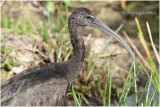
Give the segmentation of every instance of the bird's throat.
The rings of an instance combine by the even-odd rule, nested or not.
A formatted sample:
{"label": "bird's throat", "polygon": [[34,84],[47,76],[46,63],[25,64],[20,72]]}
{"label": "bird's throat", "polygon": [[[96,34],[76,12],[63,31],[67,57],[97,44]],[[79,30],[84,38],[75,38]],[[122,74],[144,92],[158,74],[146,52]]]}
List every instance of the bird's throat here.
{"label": "bird's throat", "polygon": [[74,31],[70,31],[71,38],[71,42],[73,47],[73,54],[72,59],[73,59],[77,62],[82,62],[82,64],[85,56],[85,47],[83,37],[83,33],[84,27],[82,26],[76,26],[78,27],[74,27],[72,30]]}
{"label": "bird's throat", "polygon": [[66,75],[68,79],[69,81],[70,79],[69,83],[71,85],[74,80],[77,76],[81,70],[82,65],[84,60],[85,54],[85,47],[83,37],[83,31],[84,27],[79,27],[71,26],[71,23],[69,26],[70,29],[69,30],[71,38],[71,42],[73,47],[73,56],[67,61],[69,65],[68,64],[69,68],[69,72]]}

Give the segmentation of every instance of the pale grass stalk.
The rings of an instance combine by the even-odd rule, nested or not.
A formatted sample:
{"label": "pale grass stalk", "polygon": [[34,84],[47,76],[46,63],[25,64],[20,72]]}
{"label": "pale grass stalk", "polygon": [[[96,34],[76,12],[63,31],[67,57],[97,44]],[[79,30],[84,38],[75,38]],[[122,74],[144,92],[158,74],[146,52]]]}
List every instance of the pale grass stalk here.
{"label": "pale grass stalk", "polygon": [[[141,42],[144,48],[150,63],[152,62],[152,58],[148,48],[146,44],[146,42],[144,36],[144,35],[141,29],[140,24],[137,17],[136,16],[135,21],[137,25],[137,27],[139,31],[138,35]],[[151,66],[152,68],[152,65]]]}
{"label": "pale grass stalk", "polygon": [[152,47],[156,56],[157,60],[160,66],[160,57],[157,51],[153,41],[151,32],[150,27],[148,21],[146,23],[149,35]]}
{"label": "pale grass stalk", "polygon": [[83,96],[85,95],[81,95],[81,97],[87,105],[87,106],[91,105],[88,100]]}
{"label": "pale grass stalk", "polygon": [[0,2],[0,8],[2,6],[5,1],[6,0],[2,0],[1,4]]}

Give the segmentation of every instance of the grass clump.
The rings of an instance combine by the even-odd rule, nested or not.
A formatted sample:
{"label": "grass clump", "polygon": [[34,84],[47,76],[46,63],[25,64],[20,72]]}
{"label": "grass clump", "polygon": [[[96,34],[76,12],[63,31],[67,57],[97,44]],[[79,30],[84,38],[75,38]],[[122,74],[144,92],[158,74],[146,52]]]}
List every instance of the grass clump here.
{"label": "grass clump", "polygon": [[[2,18],[1,22],[2,22],[1,26],[3,30],[1,30],[9,33],[10,32],[16,35],[19,35],[25,33],[32,33],[32,29],[28,23],[24,21],[20,20],[16,20],[12,19],[9,15],[6,16],[3,12],[3,10],[1,14]],[[2,33],[3,35],[3,32]]]}

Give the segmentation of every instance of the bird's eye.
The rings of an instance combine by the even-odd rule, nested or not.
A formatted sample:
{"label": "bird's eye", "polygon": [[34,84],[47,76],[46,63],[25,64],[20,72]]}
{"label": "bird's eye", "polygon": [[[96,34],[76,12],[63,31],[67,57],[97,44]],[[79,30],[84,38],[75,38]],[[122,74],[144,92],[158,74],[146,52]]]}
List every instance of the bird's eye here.
{"label": "bird's eye", "polygon": [[87,19],[90,19],[94,17],[94,16],[89,15],[88,14]]}
{"label": "bird's eye", "polygon": [[88,15],[86,18],[90,20],[91,22],[95,20],[95,17],[91,15]]}
{"label": "bird's eye", "polygon": [[87,19],[90,19],[91,17],[92,16],[87,16]]}

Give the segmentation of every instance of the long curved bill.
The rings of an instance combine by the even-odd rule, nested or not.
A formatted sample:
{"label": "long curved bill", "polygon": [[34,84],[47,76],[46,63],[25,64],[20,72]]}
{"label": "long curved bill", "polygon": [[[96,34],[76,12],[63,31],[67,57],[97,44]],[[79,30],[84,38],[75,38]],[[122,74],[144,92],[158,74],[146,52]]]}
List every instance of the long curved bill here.
{"label": "long curved bill", "polygon": [[135,60],[135,56],[133,52],[126,42],[116,33],[104,24],[100,21],[95,18],[92,22],[92,26],[99,29],[104,32],[113,37],[117,40],[122,44],[124,45],[127,50],[128,50],[132,57],[134,61]]}

